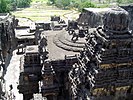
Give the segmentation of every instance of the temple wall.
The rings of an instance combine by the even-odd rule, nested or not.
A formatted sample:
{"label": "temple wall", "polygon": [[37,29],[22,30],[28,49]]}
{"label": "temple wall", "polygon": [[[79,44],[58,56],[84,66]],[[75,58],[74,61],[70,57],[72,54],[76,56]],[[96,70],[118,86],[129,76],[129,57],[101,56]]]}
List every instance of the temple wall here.
{"label": "temple wall", "polygon": [[130,17],[130,23],[129,21],[130,25],[129,23],[129,29],[132,30],[133,30],[133,5],[129,5],[125,6],[119,6],[121,7],[127,11],[129,13]]}

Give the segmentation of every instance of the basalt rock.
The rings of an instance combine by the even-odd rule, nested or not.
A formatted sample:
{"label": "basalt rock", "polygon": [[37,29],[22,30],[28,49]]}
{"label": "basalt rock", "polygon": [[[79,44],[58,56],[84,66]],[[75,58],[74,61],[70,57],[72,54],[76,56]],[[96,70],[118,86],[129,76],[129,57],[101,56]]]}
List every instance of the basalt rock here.
{"label": "basalt rock", "polygon": [[131,5],[121,5],[120,7],[126,10],[129,14],[130,20],[129,29],[132,30],[133,30],[133,5],[129,4]]}
{"label": "basalt rock", "polygon": [[128,12],[127,12],[123,10],[122,11],[120,7],[119,9],[113,8],[115,9],[110,10],[106,13],[105,13],[103,22],[104,26],[104,30],[107,31],[114,33],[124,33],[128,32],[129,20],[129,16]]}
{"label": "basalt rock", "polygon": [[104,26],[103,27],[99,27],[95,29],[91,29],[89,34],[87,37],[87,42],[84,50],[80,55],[78,58],[78,63],[75,64],[69,74],[69,76],[71,96],[73,100],[88,100],[93,97],[93,100],[107,100],[105,99],[113,100],[117,100],[121,99],[124,100],[133,98],[132,95],[132,86],[133,78],[132,80],[133,74],[132,66],[133,56],[132,47],[133,40],[132,42],[133,37],[131,32],[130,32],[128,28],[129,20],[128,12],[122,9],[114,9],[107,11],[104,16],[104,23],[103,21]]}

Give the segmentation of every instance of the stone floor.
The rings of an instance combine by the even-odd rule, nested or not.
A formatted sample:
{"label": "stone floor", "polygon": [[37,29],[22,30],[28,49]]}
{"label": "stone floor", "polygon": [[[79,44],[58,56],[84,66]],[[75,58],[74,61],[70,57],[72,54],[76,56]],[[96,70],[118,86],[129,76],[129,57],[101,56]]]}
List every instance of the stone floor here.
{"label": "stone floor", "polygon": [[68,51],[58,47],[58,46],[55,45],[53,41],[55,40],[53,40],[56,35],[62,33],[60,32],[64,32],[64,30],[60,30],[62,31],[46,31],[42,32],[42,35],[45,35],[48,40],[48,44],[47,47],[49,54],[49,59],[54,60],[64,59],[65,57],[65,55],[70,55],[71,56],[72,55],[79,54],[79,52]]}

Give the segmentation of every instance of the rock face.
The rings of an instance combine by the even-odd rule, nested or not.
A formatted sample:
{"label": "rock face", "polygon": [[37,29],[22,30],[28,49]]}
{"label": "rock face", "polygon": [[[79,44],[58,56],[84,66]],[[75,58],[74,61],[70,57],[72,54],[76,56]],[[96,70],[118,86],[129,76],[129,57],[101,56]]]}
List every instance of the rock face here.
{"label": "rock face", "polygon": [[99,25],[103,25],[103,21],[102,18],[105,12],[109,10],[111,8],[84,8],[81,14],[80,14],[78,19],[77,20],[79,26],[82,25],[87,25],[92,28],[95,28],[99,26]]}
{"label": "rock face", "polygon": [[133,30],[133,5],[129,5],[125,6],[119,6],[124,9],[129,13],[130,19],[129,29],[132,30]]}
{"label": "rock face", "polygon": [[128,14],[129,13],[122,9],[113,9],[111,10],[106,12],[104,16],[104,27],[99,27],[95,29],[90,30],[89,32],[90,32],[87,38],[87,42],[84,50],[80,55],[78,58],[78,63],[75,64],[72,69],[69,73],[70,89],[72,100],[90,100],[88,99],[92,98],[95,100],[107,100],[105,99],[112,100],[123,100],[128,99],[133,97],[129,97],[133,95],[132,91],[133,73],[132,65],[133,66],[132,62],[133,60],[133,53],[132,48],[133,40],[132,42],[133,37],[132,33],[129,32],[128,27],[129,19]]}
{"label": "rock face", "polygon": [[14,17],[12,16],[8,13],[0,13],[0,99],[3,99],[4,94],[5,93],[1,91],[3,90],[4,79],[3,79],[6,69],[7,66],[6,66],[8,63],[10,59],[11,54],[12,56],[12,51],[14,50],[16,42],[15,41],[14,23]]}

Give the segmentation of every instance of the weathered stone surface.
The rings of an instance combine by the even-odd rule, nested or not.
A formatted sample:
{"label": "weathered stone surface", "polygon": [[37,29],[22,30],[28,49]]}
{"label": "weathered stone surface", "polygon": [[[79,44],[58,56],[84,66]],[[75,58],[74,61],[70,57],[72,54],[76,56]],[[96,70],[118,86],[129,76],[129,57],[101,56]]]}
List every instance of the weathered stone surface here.
{"label": "weathered stone surface", "polygon": [[130,18],[129,25],[129,29],[132,30],[133,30],[133,5],[131,4],[132,5],[127,5],[123,6],[125,5],[121,6],[120,7],[126,10],[129,14]]}
{"label": "weathered stone surface", "polygon": [[[41,91],[43,95],[41,96],[45,96],[49,99],[64,100],[105,100],[107,99],[112,100],[125,99],[128,94],[132,93],[133,73],[132,63],[133,59],[133,52],[132,48],[133,48],[132,44],[133,37],[131,33],[128,29],[128,23],[129,21],[127,12],[123,10],[117,9],[119,10],[113,10],[109,11],[105,14],[104,27],[100,27],[93,29],[89,30],[89,34],[87,35],[86,40],[85,47],[83,42],[79,41],[73,42],[69,36],[64,33],[64,30],[60,31],[62,34],[57,31],[44,32],[43,36],[48,33],[46,38],[41,37],[43,38],[39,43],[39,53],[40,58],[44,58],[40,55],[43,55],[47,45],[49,54],[48,60],[44,59],[42,60],[44,61],[38,64],[43,65],[42,72],[41,87],[42,85]],[[81,55],[73,55],[72,51],[72,56],[68,56],[69,54],[67,50],[80,51],[80,54]],[[32,94],[25,94],[24,97],[29,95],[32,96]],[[90,16],[96,21],[95,16]],[[40,72],[40,69],[37,68],[39,72],[33,70],[38,73]],[[98,24],[92,21],[92,23],[98,25]],[[83,16],[84,20],[87,17]],[[26,70],[30,71],[29,69],[25,68]],[[30,67],[25,65],[24,67]],[[54,43],[52,42],[54,38]],[[73,27],[73,31],[75,31]],[[34,58],[33,56],[30,58]],[[32,64],[28,64],[31,66]],[[84,51],[79,50],[81,49]],[[37,82],[39,81],[34,80]],[[73,25],[76,26],[78,25]]]}
{"label": "weathered stone surface", "polygon": [[1,82],[0,87],[0,98],[3,99],[2,97],[4,96],[3,88],[3,84],[5,84],[4,81],[3,77],[4,77],[6,71],[6,67],[8,67],[4,65],[8,65],[9,60],[10,62],[10,57],[12,56],[12,52],[15,48],[16,44],[15,46],[16,42],[15,39],[14,24],[14,17],[8,13],[0,13],[0,84]]}
{"label": "weathered stone surface", "polygon": [[114,33],[124,33],[128,32],[129,19],[129,15],[128,12],[127,12],[124,10],[120,8],[115,8],[113,9],[108,11],[104,14],[104,18],[103,22],[104,26],[104,30]]}
{"label": "weathered stone surface", "polygon": [[102,18],[105,12],[111,9],[112,8],[84,8],[83,11],[79,16],[78,20],[77,21],[79,25],[88,25],[88,27],[95,28],[99,26],[99,25],[103,25],[103,19]]}
{"label": "weathered stone surface", "polygon": [[74,65],[69,73],[70,87],[71,95],[73,100],[80,100],[78,99],[88,100],[89,98],[93,98],[93,100],[107,100],[105,99],[113,100],[117,100],[121,99],[124,100],[130,95],[131,97],[132,93],[132,85],[133,79],[130,77],[133,77],[132,61],[133,59],[132,47],[131,45],[133,42],[132,40],[133,38],[132,34],[130,33],[128,29],[128,25],[129,19],[128,14],[125,10],[117,9],[113,9],[105,13],[104,20],[103,25],[104,23],[104,27],[98,27],[97,29],[93,29],[88,32],[90,32],[87,37],[87,42],[84,50],[80,55],[78,58],[78,63]]}

